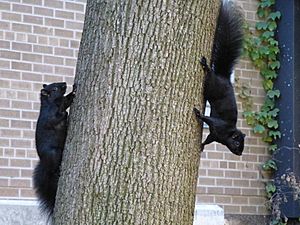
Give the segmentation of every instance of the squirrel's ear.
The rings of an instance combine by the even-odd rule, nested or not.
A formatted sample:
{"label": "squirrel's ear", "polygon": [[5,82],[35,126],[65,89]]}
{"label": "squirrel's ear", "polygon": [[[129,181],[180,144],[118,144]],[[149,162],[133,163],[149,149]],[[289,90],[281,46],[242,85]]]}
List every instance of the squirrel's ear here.
{"label": "squirrel's ear", "polygon": [[43,84],[43,88],[46,88],[48,86],[45,84]]}
{"label": "squirrel's ear", "polygon": [[44,89],[41,90],[41,95],[44,96],[48,96],[48,92]]}

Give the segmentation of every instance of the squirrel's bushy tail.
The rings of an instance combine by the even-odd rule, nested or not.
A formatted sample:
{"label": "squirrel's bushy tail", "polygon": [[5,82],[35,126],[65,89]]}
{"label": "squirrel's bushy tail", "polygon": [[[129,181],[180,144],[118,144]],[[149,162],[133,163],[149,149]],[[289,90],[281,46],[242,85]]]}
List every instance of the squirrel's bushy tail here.
{"label": "squirrel's bushy tail", "polygon": [[33,179],[35,190],[40,202],[40,206],[42,210],[46,215],[49,219],[52,216],[54,208],[55,202],[56,193],[57,189],[57,185],[59,177],[59,171],[49,171],[49,169],[45,168],[45,166],[39,162],[34,171]]}
{"label": "squirrel's bushy tail", "polygon": [[234,66],[241,54],[242,50],[244,33],[243,32],[243,17],[242,13],[233,2],[229,1],[223,1],[219,13],[214,39],[211,61],[211,67],[215,73],[215,74],[224,76],[229,78],[232,72]]}

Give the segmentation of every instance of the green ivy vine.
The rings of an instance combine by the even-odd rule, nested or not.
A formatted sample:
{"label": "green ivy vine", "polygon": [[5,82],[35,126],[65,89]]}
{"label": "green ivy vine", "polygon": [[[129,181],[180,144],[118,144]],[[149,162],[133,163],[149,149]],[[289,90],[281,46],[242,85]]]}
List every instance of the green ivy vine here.
{"label": "green ivy vine", "polygon": [[[245,40],[244,50],[252,62],[254,66],[258,69],[263,80],[262,85],[266,93],[266,96],[263,104],[259,111],[252,111],[252,104],[251,95],[249,91],[250,88],[244,85],[240,89],[239,95],[242,99],[244,111],[243,115],[246,120],[247,124],[253,126],[253,132],[261,135],[263,141],[267,143],[271,155],[277,150],[276,139],[281,138],[281,134],[278,129],[279,125],[277,121],[279,110],[275,105],[275,101],[280,97],[280,91],[274,87],[274,81],[278,76],[277,70],[280,68],[280,63],[278,59],[279,49],[278,42],[275,38],[275,33],[277,26],[277,21],[281,18],[281,13],[278,11],[274,11],[275,0],[258,0],[258,5],[257,14],[260,21],[256,23],[255,30],[251,30],[248,25],[246,28],[247,34]],[[273,172],[278,169],[276,163],[272,158],[268,160],[262,165],[262,171],[268,171]],[[266,184],[266,192],[269,199],[276,193],[276,188],[273,181],[271,181]],[[272,217],[270,224],[277,225],[287,224],[278,217]]]}

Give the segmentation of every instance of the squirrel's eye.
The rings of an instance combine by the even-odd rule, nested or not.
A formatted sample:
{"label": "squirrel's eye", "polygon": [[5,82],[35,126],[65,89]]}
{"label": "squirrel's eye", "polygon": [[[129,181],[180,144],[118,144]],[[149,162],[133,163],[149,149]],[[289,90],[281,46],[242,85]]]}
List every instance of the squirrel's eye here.
{"label": "squirrel's eye", "polygon": [[235,141],[234,143],[238,148],[240,145],[241,144],[237,141]]}
{"label": "squirrel's eye", "polygon": [[59,88],[55,87],[51,90],[53,91],[57,91],[58,89]]}

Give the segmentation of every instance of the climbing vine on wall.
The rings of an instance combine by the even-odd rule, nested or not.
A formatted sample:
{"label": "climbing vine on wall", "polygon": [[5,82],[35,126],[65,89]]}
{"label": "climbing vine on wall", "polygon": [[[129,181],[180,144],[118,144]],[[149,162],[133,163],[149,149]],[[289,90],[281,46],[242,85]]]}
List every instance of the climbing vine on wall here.
{"label": "climbing vine on wall", "polygon": [[[277,150],[277,146],[274,141],[282,136],[279,130],[278,117],[279,109],[276,107],[275,102],[280,96],[280,91],[274,87],[274,81],[278,76],[277,71],[280,67],[280,63],[278,59],[279,49],[278,42],[275,38],[275,33],[277,26],[277,21],[281,18],[281,13],[278,11],[274,11],[275,0],[259,0],[257,14],[260,21],[256,23],[255,29],[252,29],[246,26],[247,34],[245,40],[245,45],[244,49],[256,68],[258,69],[263,80],[262,85],[265,91],[266,95],[264,102],[259,111],[253,111],[252,106],[252,102],[248,86],[241,86],[239,95],[243,100],[244,111],[243,115],[245,118],[247,123],[253,127],[253,132],[261,135],[263,141],[269,144],[269,150],[271,155]],[[271,158],[262,165],[262,171],[273,173],[277,168],[276,162]],[[272,180],[266,184],[266,189],[267,195],[271,203],[272,197],[276,192],[276,188]],[[286,222],[280,219],[280,216],[272,216],[270,224],[277,225],[275,224],[282,225]],[[271,204],[270,208],[273,212],[274,205]]]}

